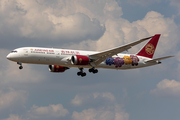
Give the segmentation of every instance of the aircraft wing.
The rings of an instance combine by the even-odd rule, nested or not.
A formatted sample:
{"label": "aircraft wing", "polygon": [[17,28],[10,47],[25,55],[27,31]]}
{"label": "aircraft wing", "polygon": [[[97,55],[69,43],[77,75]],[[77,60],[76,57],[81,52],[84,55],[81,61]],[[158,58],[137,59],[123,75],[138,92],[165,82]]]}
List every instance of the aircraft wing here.
{"label": "aircraft wing", "polygon": [[141,43],[142,42],[147,40],[153,37],[153,36],[150,37],[142,39],[139,40],[125,45],[120,46],[115,48],[100,52],[100,53],[89,55],[89,56],[92,60],[92,62],[90,64],[94,67],[98,65],[109,57],[114,56],[112,55],[117,55],[117,54],[127,50],[136,45]]}
{"label": "aircraft wing", "polygon": [[163,57],[151,60],[146,61],[146,63],[150,63],[159,61],[160,60],[166,59],[171,57],[175,57],[173,56],[165,56],[167,57]]}

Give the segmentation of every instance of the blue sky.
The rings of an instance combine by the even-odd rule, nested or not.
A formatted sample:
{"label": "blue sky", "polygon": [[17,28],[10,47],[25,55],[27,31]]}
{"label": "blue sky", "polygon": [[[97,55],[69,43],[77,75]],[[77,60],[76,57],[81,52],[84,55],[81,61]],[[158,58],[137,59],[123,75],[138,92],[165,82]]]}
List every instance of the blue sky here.
{"label": "blue sky", "polygon": [[[180,107],[179,103],[180,97],[180,51],[179,47],[180,39],[180,0],[152,0],[148,1],[144,0],[95,0],[53,0],[49,1],[45,0],[34,0],[30,1],[18,0],[0,0],[0,59],[1,63],[0,68],[0,120],[93,120],[138,120],[142,119],[149,120],[157,120],[161,119],[166,120],[179,120],[180,116],[178,111]],[[52,73],[48,71],[48,66],[44,65],[38,65],[24,64],[24,70],[19,70],[17,64],[6,59],[6,55],[12,50],[19,47],[32,46],[66,48],[101,51],[111,48],[146,37],[151,36],[155,34],[161,34],[161,36],[154,58],[170,55],[175,55],[175,57],[162,61],[162,64],[150,67],[132,70],[112,70],[100,69],[98,74],[90,74],[86,68],[87,76],[83,78],[77,76],[76,74],[79,70],[75,67],[62,73]],[[146,43],[143,43],[132,48],[128,53],[135,53]]]}

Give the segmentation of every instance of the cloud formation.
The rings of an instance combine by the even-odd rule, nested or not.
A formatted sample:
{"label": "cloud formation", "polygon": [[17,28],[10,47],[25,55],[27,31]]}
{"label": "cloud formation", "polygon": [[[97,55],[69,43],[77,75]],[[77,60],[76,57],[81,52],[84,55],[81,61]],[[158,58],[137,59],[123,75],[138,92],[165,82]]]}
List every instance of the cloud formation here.
{"label": "cloud formation", "polygon": [[[0,26],[1,30],[0,33],[4,35],[4,34],[8,35],[9,34],[16,36],[37,39],[44,39],[55,40],[66,41],[79,42],[79,41],[91,39],[92,40],[96,40],[98,39],[104,34],[105,28],[99,21],[98,19],[92,18],[83,13],[77,12],[65,15],[63,10],[61,12],[60,7],[60,6],[54,10],[53,5],[55,5],[55,3],[51,6],[42,1],[40,2],[33,0],[34,1],[12,0],[8,1],[4,0],[2,0],[0,8],[1,8],[0,13],[2,23]],[[60,0],[58,4],[66,4],[66,1],[64,1]],[[71,1],[69,1],[66,6],[62,7],[64,8],[69,5]],[[60,10],[58,13],[56,11]]]}
{"label": "cloud formation", "polygon": [[74,99],[70,102],[74,105],[81,106],[79,105],[84,105],[88,103],[90,104],[99,103],[96,101],[101,101],[102,106],[103,107],[100,107],[101,105],[98,104],[98,107],[92,108],[92,104],[90,109],[85,109],[81,112],[74,111],[72,117],[73,120],[107,120],[129,120],[129,114],[124,111],[121,106],[122,105],[117,104],[115,96],[111,93],[110,92],[102,93],[96,93],[98,92],[87,95],[76,95]]}
{"label": "cloud formation", "polygon": [[[157,34],[161,34],[161,36],[156,53],[159,55],[163,55],[171,52],[171,53],[175,52],[177,45],[178,42],[179,44],[179,34],[178,36],[179,29],[178,25],[174,22],[174,20],[170,18],[166,18],[161,14],[157,12],[153,11],[149,11],[146,15],[142,20],[138,20],[131,23],[127,20],[122,18],[112,18],[114,19],[108,18],[105,22],[106,30],[104,34],[99,40],[90,42],[91,41],[85,41],[80,43],[79,48],[83,49],[87,49],[87,47],[91,47],[91,44],[95,44],[96,47],[96,50],[100,51],[108,49],[122,45],[133,41]],[[132,53],[139,51],[145,43],[143,43],[143,44],[135,46],[132,49],[128,50]],[[79,46],[77,45],[73,45],[70,47],[74,48],[74,46]],[[94,49],[95,49],[95,48],[91,48]]]}
{"label": "cloud formation", "polygon": [[106,100],[111,102],[116,100],[116,99],[113,94],[109,93],[111,92],[99,93],[98,92],[96,93],[83,95],[77,94],[74,99],[71,100],[71,104],[76,105],[74,106],[79,106],[83,104],[91,103],[91,101],[101,101],[99,100],[103,101],[107,101]]}
{"label": "cloud formation", "polygon": [[68,110],[64,108],[62,104],[55,104],[57,105],[52,105],[41,107],[39,107],[35,105],[33,105],[29,111],[28,112],[28,113],[31,119],[32,118],[57,118],[66,116],[69,112]]}
{"label": "cloud formation", "polygon": [[[146,37],[151,36],[158,33],[162,34],[161,39],[162,39],[159,44],[160,49],[158,49],[159,54],[162,55],[170,50],[176,46],[178,39],[178,35],[179,29],[172,18],[166,18],[162,15],[154,11],[148,12],[146,16],[141,20],[135,21],[131,23],[127,20],[120,17],[123,14],[122,9],[115,0],[100,0],[96,1],[86,0],[86,2],[82,0],[70,0],[66,1],[60,0],[56,0],[53,2],[49,2],[45,0],[35,1],[12,0],[6,3],[6,0],[2,0],[0,14],[2,21],[0,33],[4,36],[5,34],[9,35],[10,34],[19,37],[23,37],[33,39],[41,40],[64,41],[70,41],[62,46],[70,48],[76,48],[90,50],[103,50],[114,47]],[[131,51],[137,51],[143,46],[135,46]],[[166,49],[161,48],[163,45]],[[87,6],[93,6],[92,8]]]}
{"label": "cloud formation", "polygon": [[24,119],[23,119],[17,115],[11,114],[10,114],[9,118],[3,119],[4,120],[26,120]]}
{"label": "cloud formation", "polygon": [[129,120],[129,114],[123,111],[122,108],[118,105],[114,105],[116,106],[109,106],[109,108],[105,108],[95,109],[91,108],[83,110],[82,112],[78,112],[74,111],[72,116],[73,120],[103,120],[101,119],[106,120]]}
{"label": "cloud formation", "polygon": [[13,90],[15,89],[11,89],[7,91],[4,91],[0,90],[0,109],[1,113],[3,109],[4,110],[11,108],[17,107],[22,108],[24,105],[27,99],[27,95],[26,91],[21,90],[17,91]]}
{"label": "cloud formation", "polygon": [[175,97],[180,97],[180,82],[173,80],[163,79],[165,80],[163,80],[156,85],[157,87],[157,88],[150,91],[150,93],[158,96],[168,97],[166,96]]}

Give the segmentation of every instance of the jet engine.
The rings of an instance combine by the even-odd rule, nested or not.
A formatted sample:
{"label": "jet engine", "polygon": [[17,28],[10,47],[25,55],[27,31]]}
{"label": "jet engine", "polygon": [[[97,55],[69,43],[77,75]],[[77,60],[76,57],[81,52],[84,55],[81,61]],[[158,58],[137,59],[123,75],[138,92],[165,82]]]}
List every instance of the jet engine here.
{"label": "jet engine", "polygon": [[63,72],[68,69],[70,68],[66,67],[65,67],[57,65],[49,65],[49,71],[52,72]]}
{"label": "jet engine", "polygon": [[71,59],[71,63],[74,65],[88,65],[90,61],[90,60],[88,56],[78,55],[74,55],[76,56],[72,56]]}

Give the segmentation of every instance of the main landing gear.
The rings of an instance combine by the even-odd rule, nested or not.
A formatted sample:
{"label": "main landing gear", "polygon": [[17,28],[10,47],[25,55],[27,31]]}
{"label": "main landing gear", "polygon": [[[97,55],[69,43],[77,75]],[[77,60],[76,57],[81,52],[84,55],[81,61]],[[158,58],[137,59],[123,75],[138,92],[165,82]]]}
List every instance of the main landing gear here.
{"label": "main landing gear", "polygon": [[[87,73],[83,72],[83,68],[79,68],[80,72],[77,72],[78,77],[79,76],[83,76],[82,77],[86,76],[86,74]],[[93,67],[94,68],[89,69],[90,74],[91,72],[95,74],[96,73],[98,73],[98,70]]]}
{"label": "main landing gear", "polygon": [[94,68],[89,69],[90,74],[91,72],[95,74],[96,73],[98,73],[98,70],[93,67]]}
{"label": "main landing gear", "polygon": [[17,62],[17,63],[19,66],[20,64],[19,69],[23,69],[22,63],[21,62]]}
{"label": "main landing gear", "polygon": [[87,75],[85,74],[87,73],[83,72],[83,68],[79,68],[80,72],[77,73],[78,76],[82,76],[83,77]]}

